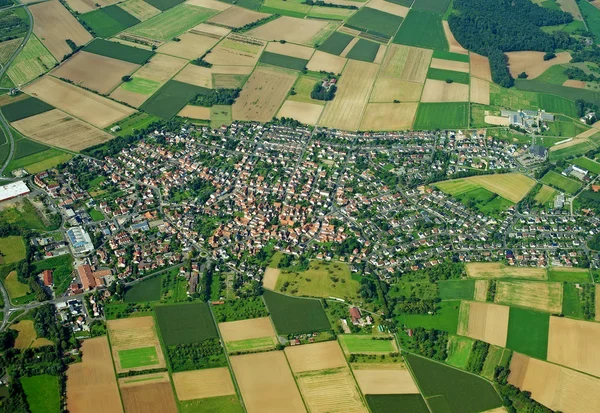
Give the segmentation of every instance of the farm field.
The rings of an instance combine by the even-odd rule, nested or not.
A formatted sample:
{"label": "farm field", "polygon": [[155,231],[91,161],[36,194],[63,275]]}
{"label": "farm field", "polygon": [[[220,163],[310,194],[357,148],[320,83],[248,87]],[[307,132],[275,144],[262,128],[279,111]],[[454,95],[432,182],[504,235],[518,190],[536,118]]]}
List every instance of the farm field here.
{"label": "farm field", "polygon": [[582,157],[576,159],[572,161],[573,164],[585,169],[596,175],[600,173],[600,163],[597,162],[590,159],[586,157]]}
{"label": "farm field", "polygon": [[410,328],[422,327],[428,329],[437,329],[445,331],[451,334],[455,334],[457,331],[460,303],[460,301],[442,301],[435,315],[424,314],[426,315],[416,314],[418,315],[403,314],[398,317],[401,323]]}
{"label": "farm field", "polygon": [[585,283],[590,282],[590,275],[589,270],[584,268],[562,267],[553,267],[548,270],[548,275],[549,281],[560,282],[564,282]]}
{"label": "farm field", "polygon": [[544,205],[550,202],[552,202],[558,193],[557,191],[550,187],[546,185],[542,185],[542,188],[539,190],[534,199],[539,205]]}
{"label": "farm field", "polygon": [[17,56],[7,71],[8,75],[16,86],[21,86],[33,80],[51,69],[57,64],[56,60],[42,44],[34,34],[29,39],[24,48]]}
{"label": "farm field", "polygon": [[468,122],[468,103],[421,103],[418,108],[416,118],[413,127],[416,130],[432,130],[440,128],[447,129],[455,129],[467,127]]}
{"label": "farm field", "polygon": [[149,113],[162,118],[166,120],[170,119],[178,113],[188,103],[198,94],[205,94],[209,93],[209,89],[184,83],[175,80],[171,80],[166,83],[146,101],[139,108]]}
{"label": "farm field", "polygon": [[456,82],[448,83],[444,80],[439,80],[427,79],[424,86],[421,98],[421,102],[467,102],[469,99],[469,87],[467,84],[463,84]]}
{"label": "farm field", "polygon": [[151,347],[145,347],[123,350],[118,351],[118,356],[122,368],[125,369],[136,369],[135,368],[151,366],[159,364],[158,356],[154,347],[150,346]]}
{"label": "farm field", "polygon": [[446,360],[448,364],[462,369],[466,369],[468,361],[474,341],[474,340],[466,337],[456,336],[450,336],[448,343],[448,356]]}
{"label": "farm field", "polygon": [[505,349],[495,346],[490,346],[481,373],[481,375],[489,380],[493,380],[495,372],[496,367],[501,365],[507,367],[508,367],[507,362],[508,364],[509,355],[512,354],[511,350]]}
{"label": "farm field", "polygon": [[459,299],[472,300],[474,296],[475,290],[475,280],[451,280],[447,281],[440,281],[438,285],[439,285],[439,295],[442,300],[448,300]]}
{"label": "farm field", "polygon": [[458,334],[479,340],[502,347],[506,346],[509,322],[509,307],[489,303],[471,302],[463,301],[461,304],[459,317]]}
{"label": "farm field", "polygon": [[564,64],[570,62],[571,58],[570,54],[567,52],[563,52],[557,53],[555,58],[548,60],[543,60],[544,52],[528,51],[519,51],[515,52],[510,52],[506,53],[508,59],[509,69],[512,76],[516,78],[521,73],[525,71],[528,75],[527,79],[534,79],[544,73],[551,66]]}
{"label": "farm field", "polygon": [[378,131],[407,130],[411,128],[417,111],[418,104],[415,102],[408,102],[404,103],[368,103],[362,118],[359,129],[365,131],[374,130]]}
{"label": "farm field", "polygon": [[339,55],[343,52],[353,39],[353,37],[347,34],[335,31],[318,47],[320,51],[336,55]]}
{"label": "farm field", "polygon": [[19,46],[24,38],[21,37],[10,40],[0,42],[0,64],[5,64],[5,63]]}
{"label": "farm field", "polygon": [[525,354],[542,359],[546,358],[548,343],[549,319],[549,314],[525,309],[515,308],[511,308],[510,313],[508,329],[508,338],[506,343],[506,347]]}
{"label": "farm field", "polygon": [[586,139],[581,139],[577,138],[567,143],[551,147],[549,151],[549,156],[552,161],[558,161],[562,159],[571,157],[580,156],[584,154],[590,150],[594,148],[594,146],[592,142]]}
{"label": "farm field", "polygon": [[430,411],[422,396],[419,394],[404,394],[400,395],[366,395],[366,399],[372,413],[429,413]]}
{"label": "farm field", "polygon": [[100,7],[104,7],[108,6],[117,2],[116,0],[100,0],[95,3],[91,0],[67,0],[67,3],[71,9],[81,14],[89,12],[95,10]]}
{"label": "farm field", "polygon": [[282,16],[263,25],[255,28],[246,33],[248,36],[258,38],[264,40],[270,40],[275,41],[284,40],[291,43],[302,44],[308,46],[314,46],[321,43],[335,30],[337,23],[324,20],[300,19],[286,16]]}
{"label": "farm field", "polygon": [[592,350],[600,337],[600,324],[592,322],[556,317],[550,317],[547,360],[552,362],[596,376],[600,376],[600,356],[597,352]]}
{"label": "farm field", "polygon": [[337,341],[329,341],[317,343],[288,347],[285,348],[285,353],[292,372],[296,374],[312,371],[338,368],[342,367],[346,367],[346,360]]}
{"label": "farm field", "polygon": [[130,27],[140,23],[140,20],[130,14],[122,8],[116,5],[112,5],[107,7],[95,10],[80,16],[81,20],[90,27],[93,34],[98,37],[104,38],[108,38]]}
{"label": "farm field", "polygon": [[400,28],[393,39],[394,43],[439,50],[448,50],[448,45],[442,24],[441,16],[430,12],[419,10],[413,8],[408,14]]}
{"label": "farm field", "polygon": [[390,365],[389,368],[375,368],[371,369],[367,367],[353,368],[353,373],[360,388],[363,394],[419,394],[419,391],[410,373],[405,366],[394,365]]}
{"label": "farm field", "polygon": [[12,160],[7,168],[7,172],[20,168],[24,168],[29,174],[35,174],[54,167],[61,163],[66,162],[72,158],[72,155],[57,149],[51,148],[16,160]]}
{"label": "farm field", "polygon": [[[81,351],[83,355],[82,362],[69,365],[67,372],[67,383],[66,387],[67,397],[67,409],[73,413],[123,413],[123,410],[111,359],[110,351],[107,338],[105,336],[82,341]],[[97,399],[89,397],[90,392],[102,392],[102,403],[98,403]]]}
{"label": "farm field", "polygon": [[261,317],[248,320],[242,320],[219,323],[218,326],[225,345],[229,351],[255,350],[256,349],[273,348],[276,342],[276,335],[269,317]]}
{"label": "farm field", "polygon": [[350,51],[344,56],[351,59],[358,60],[368,62],[374,62],[377,56],[381,46],[377,43],[367,40],[363,39],[359,39],[353,46]]}
{"label": "farm field", "polygon": [[237,396],[219,396],[221,397],[216,397],[186,401],[182,401],[179,403],[180,413],[199,413],[208,412],[231,413],[243,413],[245,412]]}
{"label": "farm field", "polygon": [[22,236],[9,236],[0,238],[0,265],[8,264],[12,263],[17,262],[25,258],[25,247]]}
{"label": "farm field", "polygon": [[[107,321],[107,328],[116,369],[119,373],[131,370],[142,370],[148,368],[159,368],[167,366],[165,360],[158,338],[153,317],[136,317],[136,318],[113,320]],[[150,350],[151,347],[154,351]]]}
{"label": "farm field", "polygon": [[31,413],[56,413],[61,412],[59,395],[60,395],[59,385],[57,376],[53,376],[46,374],[28,377],[23,377],[20,379]]}
{"label": "farm field", "polygon": [[394,340],[383,339],[385,336],[381,336],[354,334],[344,334],[338,336],[341,346],[347,354],[357,353],[360,354],[387,354],[398,351]]}
{"label": "farm field", "polygon": [[560,313],[562,308],[563,288],[563,284],[556,282],[539,282],[517,281],[498,281],[496,285],[496,293],[494,302],[501,304],[512,306],[526,307],[542,311],[554,313]]}
{"label": "farm field", "polygon": [[231,34],[220,42],[216,47],[212,49],[210,54],[206,57],[206,61],[214,65],[247,66],[255,66],[265,45],[264,41],[249,38],[245,36],[235,34]]}
{"label": "farm field", "polygon": [[10,299],[14,299],[18,298],[23,297],[30,293],[30,289],[28,285],[19,281],[17,278],[17,271],[11,271],[6,277],[3,281],[3,284],[6,289]]}
{"label": "farm field", "polygon": [[266,290],[263,295],[276,329],[279,334],[296,334],[329,330],[331,327],[321,304],[320,300],[312,299],[290,297]]}
{"label": "farm field", "polygon": [[119,386],[121,393],[124,407],[126,413],[177,413],[178,411],[176,402],[174,397],[169,378],[167,373],[162,373],[158,374],[154,374],[130,377],[119,379]]}
{"label": "farm field", "polygon": [[216,368],[182,372],[173,374],[173,381],[178,400],[182,401],[224,396],[236,394],[234,386],[228,368],[223,367],[221,368]]}
{"label": "farm field", "polygon": [[215,23],[215,24],[232,28],[239,28],[264,18],[269,17],[269,14],[265,13],[261,13],[235,6],[229,8],[208,20],[209,23]]}
{"label": "farm field", "polygon": [[549,171],[541,180],[541,182],[557,188],[561,190],[570,194],[574,194],[581,188],[582,184],[575,180],[564,176],[554,171]]}
{"label": "farm field", "polygon": [[86,52],[131,63],[138,65],[144,65],[155,53],[151,51],[142,49],[138,47],[134,47],[123,44],[96,38],[83,49]]}
{"label": "farm field", "polygon": [[474,298],[472,298],[476,301],[480,301],[485,302],[487,298],[487,292],[489,288],[490,282],[489,280],[475,280],[475,289]]}
{"label": "farm field", "polygon": [[346,26],[351,28],[360,30],[377,36],[381,36],[391,38],[396,32],[403,20],[402,17],[398,16],[368,7],[363,7],[349,18],[346,23]]}
{"label": "farm field", "polygon": [[320,50],[316,50],[313,56],[310,60],[307,65],[307,69],[311,71],[323,71],[330,72],[338,74],[341,73],[347,61],[347,59],[337,56],[332,55],[328,53],[321,52]]}
{"label": "farm field", "polygon": [[207,303],[195,303],[193,304],[187,304],[156,306],[155,309],[156,317],[163,342],[167,346],[183,344],[190,344],[203,341],[212,338],[217,338],[218,334],[208,307]]}
{"label": "farm field", "polygon": [[308,62],[308,60],[290,56],[286,56],[281,54],[273,53],[268,51],[264,51],[259,60],[259,62],[266,64],[280,67],[295,70],[303,70]]}
{"label": "farm field", "polygon": [[160,10],[156,8],[142,0],[128,0],[121,3],[118,6],[134,17],[141,21],[144,21],[160,13]]}
{"label": "farm field", "polygon": [[14,347],[18,349],[25,349],[33,347],[40,347],[54,344],[53,342],[47,339],[42,337],[38,337],[32,320],[22,320],[17,323],[10,326],[10,329],[18,331],[18,335],[15,341]]}
{"label": "farm field", "polygon": [[283,117],[296,119],[302,123],[312,125],[316,125],[323,110],[323,106],[319,104],[315,104],[295,101],[296,100],[286,100],[280,109],[277,115],[278,119]]}
{"label": "farm field", "polygon": [[500,174],[475,176],[463,179],[444,181],[436,185],[442,190],[452,195],[459,195],[470,190],[478,187],[482,187],[512,202],[516,203],[523,199],[535,185],[535,181],[519,173],[510,173],[506,174]]}
{"label": "farm field", "polygon": [[126,290],[124,297],[124,302],[141,302],[156,301],[160,299],[161,288],[162,280],[162,276],[156,276],[137,283]]}
{"label": "farm field", "polygon": [[169,41],[158,49],[159,52],[164,54],[192,60],[200,57],[220,41],[219,39],[214,37],[200,34],[190,31],[177,37],[179,41]]}
{"label": "farm field", "polygon": [[533,280],[543,280],[547,279],[546,269],[534,267],[521,267],[507,266],[501,263],[485,262],[480,263],[466,263],[466,271],[469,277],[477,279],[483,278],[487,279],[502,278],[519,278]]}

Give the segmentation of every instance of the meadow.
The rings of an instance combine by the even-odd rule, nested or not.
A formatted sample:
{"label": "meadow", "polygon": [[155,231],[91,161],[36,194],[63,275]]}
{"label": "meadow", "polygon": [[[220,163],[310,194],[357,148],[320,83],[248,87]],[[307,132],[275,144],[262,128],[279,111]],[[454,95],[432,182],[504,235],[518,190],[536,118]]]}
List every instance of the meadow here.
{"label": "meadow", "polygon": [[97,38],[95,39],[84,48],[84,51],[120,60],[126,61],[131,63],[143,65],[155,54],[155,52],[147,50]]}
{"label": "meadow", "polygon": [[396,394],[392,395],[366,395],[366,401],[373,413],[429,413],[429,410],[423,398],[420,394]]}
{"label": "meadow", "polygon": [[417,112],[416,118],[413,127],[416,130],[454,129],[465,128],[468,124],[469,103],[420,103]]}
{"label": "meadow", "polygon": [[355,334],[344,334],[338,336],[341,345],[345,352],[349,354],[356,353],[362,354],[373,353],[390,353],[398,351],[392,336],[392,340],[382,339],[382,336],[365,335]]}
{"label": "meadow", "polygon": [[222,396],[185,401],[179,402],[180,413],[201,413],[208,412],[231,413],[244,413],[244,410],[236,395],[230,395],[228,396]]}
{"label": "meadow", "polygon": [[455,334],[457,330],[459,313],[460,301],[444,301],[440,303],[436,313],[432,315],[426,314],[423,315],[419,314],[414,315],[410,314],[403,314],[397,317],[397,320],[403,324],[408,328],[422,327],[426,329],[437,329],[445,331],[451,334]]}
{"label": "meadow", "polygon": [[470,61],[469,55],[465,54],[454,53],[452,52],[441,50],[434,50],[433,53],[432,57],[438,59],[448,60],[466,63],[469,63]]}
{"label": "meadow", "polygon": [[181,3],[185,0],[147,0],[146,2],[156,8],[162,11],[164,11],[177,5]]}
{"label": "meadow", "polygon": [[575,159],[571,163],[587,170],[594,174],[600,174],[600,163],[594,161],[586,157],[583,157]]}
{"label": "meadow", "polygon": [[156,301],[160,299],[161,295],[162,276],[155,276],[135,284],[126,290],[124,297],[124,302],[141,302]]}
{"label": "meadow", "polygon": [[512,307],[510,310],[509,317],[508,334],[506,347],[518,352],[542,359],[546,359],[548,344],[549,322],[551,316],[547,313]]}
{"label": "meadow", "polygon": [[550,171],[539,181],[562,190],[570,194],[574,194],[581,188],[582,184],[575,180],[564,176],[554,171]]}
{"label": "meadow", "polygon": [[582,309],[579,289],[572,283],[565,283],[563,291],[562,312],[565,316],[569,317],[578,318],[583,318],[583,313]]}
{"label": "meadow", "polygon": [[0,211],[0,221],[11,223],[25,229],[43,230],[42,231],[51,229],[46,226],[39,216],[35,208],[28,199],[24,199],[22,203],[17,204],[17,206]]}
{"label": "meadow", "polygon": [[584,268],[557,267],[553,267],[548,270],[548,275],[549,281],[559,282],[582,283],[586,283],[591,281],[589,270]]}
{"label": "meadow", "polygon": [[54,167],[71,159],[73,155],[54,148],[50,148],[18,159],[12,159],[4,173],[9,173],[14,170],[23,168],[32,175]]}
{"label": "meadow", "polygon": [[150,346],[148,347],[144,347],[132,349],[120,350],[118,352],[118,356],[122,369],[133,369],[141,367],[150,367],[159,364],[159,360],[158,355],[154,346]]}
{"label": "meadow", "polygon": [[27,377],[22,377],[20,381],[26,396],[27,401],[31,413],[59,413],[61,410],[59,383],[58,377],[46,374]]}
{"label": "meadow", "polygon": [[263,296],[277,332],[284,335],[291,334],[297,334],[328,330],[332,329],[320,301],[321,300],[290,297],[266,290]]}
{"label": "meadow", "polygon": [[429,79],[439,80],[448,82],[448,81],[466,84],[470,84],[470,78],[469,73],[460,72],[449,70],[430,68],[428,72],[427,77]]}
{"label": "meadow", "polygon": [[591,141],[587,140],[578,140],[573,145],[570,141],[566,146],[562,146],[551,147],[549,154],[550,161],[555,162],[562,160],[562,159],[574,157],[582,155],[596,147]]}
{"label": "meadow", "polygon": [[7,236],[9,237],[0,238],[0,265],[9,264],[23,260],[25,257],[25,247],[22,236]]}
{"label": "meadow", "polygon": [[442,300],[472,300],[474,296],[475,290],[475,280],[450,280],[446,281],[439,281],[439,295]]}
{"label": "meadow", "polygon": [[411,9],[400,28],[393,39],[393,43],[401,44],[438,50],[448,50],[448,44],[443,30],[441,16],[430,12]]}
{"label": "meadow", "polygon": [[473,339],[467,337],[455,336],[450,336],[448,343],[448,356],[445,362],[451,365],[465,370],[470,356],[474,341]]}
{"label": "meadow", "polygon": [[155,307],[156,318],[164,344],[168,346],[197,343],[212,338],[218,338],[218,333],[209,309],[207,303],[196,303],[192,304],[162,305]]}

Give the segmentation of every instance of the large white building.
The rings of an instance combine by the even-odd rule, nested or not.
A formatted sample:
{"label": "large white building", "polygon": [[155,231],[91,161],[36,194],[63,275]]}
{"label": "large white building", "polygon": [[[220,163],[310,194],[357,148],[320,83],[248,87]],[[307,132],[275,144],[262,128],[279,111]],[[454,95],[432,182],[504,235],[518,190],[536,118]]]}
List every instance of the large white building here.
{"label": "large white building", "polygon": [[89,235],[81,226],[71,228],[67,232],[67,236],[72,248],[74,255],[84,255],[94,250],[94,246]]}
{"label": "large white building", "polygon": [[0,202],[14,198],[18,196],[26,194],[31,192],[24,181],[19,181],[12,183],[6,185],[0,186]]}

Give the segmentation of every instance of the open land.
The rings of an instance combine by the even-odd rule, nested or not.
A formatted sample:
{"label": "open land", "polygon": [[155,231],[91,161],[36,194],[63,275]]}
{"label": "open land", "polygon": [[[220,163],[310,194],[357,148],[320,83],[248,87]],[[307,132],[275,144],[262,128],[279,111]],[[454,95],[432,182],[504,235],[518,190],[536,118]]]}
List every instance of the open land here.
{"label": "open land", "polygon": [[345,334],[338,337],[342,347],[346,353],[351,354],[353,353],[358,354],[388,354],[392,352],[396,352],[397,350],[394,339],[382,339],[386,337],[379,336],[356,334]]}
{"label": "open land", "polygon": [[395,100],[402,102],[418,102],[420,98],[423,86],[424,84],[393,78],[378,76],[375,82],[370,98],[370,102],[380,102],[391,103]]}
{"label": "open land", "polygon": [[501,304],[512,306],[528,307],[543,311],[555,313],[560,313],[562,308],[563,284],[556,282],[498,281],[496,285],[496,289],[495,302]]}
{"label": "open land", "polygon": [[600,355],[595,349],[600,338],[600,324],[592,322],[576,320],[567,318],[551,317],[548,342],[548,361],[556,363],[600,377]]}
{"label": "open land", "polygon": [[489,286],[489,280],[476,280],[475,283],[475,289],[474,298],[472,298],[476,301],[480,301],[485,302],[487,297],[487,293]]}
{"label": "open land", "polygon": [[[11,64],[7,72],[12,81],[18,86],[22,86],[50,70],[57,64],[56,60],[41,43],[34,34],[29,39],[24,48],[19,53],[15,59]],[[19,43],[21,39],[17,39]]]}
{"label": "open land", "polygon": [[15,262],[22,261],[25,257],[25,246],[22,237],[17,235],[8,236],[0,238],[0,265],[5,264],[9,264]]}
{"label": "open land", "polygon": [[546,269],[540,268],[505,266],[503,263],[466,263],[466,271],[469,276],[473,278],[517,278],[541,280],[547,279]]}
{"label": "open land", "polygon": [[546,61],[543,59],[545,52],[525,51],[519,51],[517,52],[510,52],[506,53],[508,59],[509,69],[512,76],[516,78],[521,73],[525,71],[528,75],[527,79],[534,79],[539,76],[552,66],[564,64],[570,62],[572,56],[567,52],[563,52],[557,53],[555,58]]}
{"label": "open land", "polygon": [[33,320],[23,320],[9,327],[13,330],[18,331],[18,335],[15,341],[14,347],[18,349],[26,349],[32,347],[39,347],[49,345],[53,345],[54,343],[47,339],[42,337],[38,338],[34,325]]}
{"label": "open land", "polygon": [[507,174],[501,174],[474,176],[469,178],[446,181],[436,184],[440,189],[452,195],[459,195],[469,191],[478,187],[482,187],[512,202],[517,203],[526,196],[535,184],[534,180],[524,175],[517,173],[509,173]]}
{"label": "open land", "polygon": [[218,327],[224,342],[226,343],[267,337],[271,338],[271,347],[274,343],[273,339],[276,335],[269,317],[261,317],[252,319],[234,321],[219,323]]}
{"label": "open land", "polygon": [[258,12],[235,6],[233,6],[215,16],[207,21],[211,23],[232,28],[239,28],[246,25],[269,16],[269,14]]}
{"label": "open land", "polygon": [[178,411],[168,374],[164,373],[136,376],[119,379],[119,385],[125,410],[125,413],[177,413]]}
{"label": "open land", "polygon": [[274,290],[276,287],[277,281],[280,274],[280,270],[276,268],[266,268],[265,271],[263,278],[263,287],[267,289]]}
{"label": "open land", "polygon": [[219,42],[220,39],[200,34],[196,34],[191,32],[188,32],[178,36],[179,41],[169,41],[158,49],[159,52],[164,54],[192,60],[201,57],[210,49]]}
{"label": "open land", "polygon": [[375,130],[379,131],[390,130],[406,130],[411,128],[417,111],[418,102],[406,102],[404,103],[368,103],[365,112],[361,121],[359,129],[364,131]]}
{"label": "open land", "polygon": [[190,400],[236,394],[229,370],[226,366],[221,368],[214,368],[174,373],[172,377],[178,400]]}
{"label": "open land", "polygon": [[248,36],[254,37],[265,40],[270,40],[275,41],[284,40],[291,43],[303,44],[309,46],[313,46],[322,42],[335,28],[337,24],[323,20],[299,19],[287,16],[283,16],[247,32]]}
{"label": "open land", "polygon": [[269,52],[284,55],[306,60],[310,60],[314,52],[314,49],[304,46],[297,45],[289,43],[271,42],[266,46],[266,51]]}
{"label": "open land", "polygon": [[356,383],[350,372],[349,368],[345,367],[336,370],[318,371],[297,375],[297,382],[305,402],[310,412],[315,413],[367,413],[368,411],[362,400]]}
{"label": "open land", "polygon": [[99,0],[95,1],[89,0],[67,0],[67,4],[68,4],[70,8],[79,13],[86,13],[98,9],[98,7],[105,7],[118,2],[118,0]]}
{"label": "open land", "polygon": [[353,373],[363,394],[418,394],[419,391],[409,371],[405,368],[387,369],[364,369],[355,369]]}
{"label": "open land", "polygon": [[[153,317],[137,317],[137,318],[113,320],[107,321],[107,326],[117,373],[131,370],[142,370],[148,368],[158,368],[167,366],[165,360],[158,338]],[[147,347],[154,347],[156,354],[156,358],[148,359],[151,364],[128,368],[123,367],[120,352],[124,350],[131,350]]]}
{"label": "open land", "polygon": [[421,100],[423,102],[467,102],[469,99],[469,85],[462,84],[456,82],[450,83],[440,80],[427,79],[422,93]]}
{"label": "open land", "polygon": [[232,34],[220,42],[216,47],[212,49],[210,54],[206,56],[205,60],[214,65],[255,66],[265,45],[262,41],[253,39],[243,36]]}
{"label": "open land", "polygon": [[295,119],[304,124],[316,125],[323,110],[323,106],[318,104],[314,104],[289,100],[286,100],[279,111],[277,115],[278,118],[286,117]]}
{"label": "open land", "polygon": [[[148,20],[161,12],[160,10],[147,3],[142,0],[128,0],[121,3],[118,6],[139,20],[142,21]],[[82,0],[85,1],[91,1],[89,0]]]}
{"label": "open land", "polygon": [[304,298],[291,297],[276,293],[266,290],[263,296],[278,334],[293,334],[308,333],[318,331],[329,330],[331,327],[321,304],[320,300]]}
{"label": "open land", "polygon": [[194,85],[207,88],[212,88],[213,86],[211,69],[190,64],[189,64],[180,71],[173,79],[177,81]]}
{"label": "open land", "polygon": [[470,101],[476,103],[486,105],[490,104],[490,82],[475,77],[471,77],[470,82]]}
{"label": "open land", "polygon": [[455,53],[464,54],[468,54],[468,51],[461,46],[455,38],[453,34],[450,29],[448,22],[443,19],[442,24],[447,41],[449,45],[449,51]]}
{"label": "open land", "polygon": [[430,67],[438,69],[454,71],[465,73],[469,73],[469,63],[467,62],[452,60],[448,60],[434,57],[431,61]]}
{"label": "open land", "polygon": [[463,335],[503,347],[506,345],[509,317],[509,307],[494,304],[475,302],[462,302],[459,317],[459,334]]}
{"label": "open land", "polygon": [[346,360],[337,341],[328,341],[324,342],[290,347],[285,347],[285,353],[291,368],[295,374],[309,371],[331,369],[346,366]]}
{"label": "open land", "polygon": [[317,50],[309,61],[307,65],[307,69],[313,71],[322,71],[331,72],[336,74],[341,73],[346,63],[347,59]]}
{"label": "open land", "polygon": [[214,322],[207,304],[198,302],[191,304],[165,305],[155,307],[156,318],[161,332],[161,336],[165,345],[169,346],[183,344],[191,344],[201,342],[207,339],[218,338],[218,334]]}
{"label": "open land", "polygon": [[205,120],[210,120],[210,108],[198,106],[190,105],[186,105],[178,114],[178,116],[192,119]]}
{"label": "open land", "polygon": [[471,75],[487,81],[492,81],[490,67],[488,58],[484,56],[479,55],[475,53],[471,52],[470,55],[470,67]]}

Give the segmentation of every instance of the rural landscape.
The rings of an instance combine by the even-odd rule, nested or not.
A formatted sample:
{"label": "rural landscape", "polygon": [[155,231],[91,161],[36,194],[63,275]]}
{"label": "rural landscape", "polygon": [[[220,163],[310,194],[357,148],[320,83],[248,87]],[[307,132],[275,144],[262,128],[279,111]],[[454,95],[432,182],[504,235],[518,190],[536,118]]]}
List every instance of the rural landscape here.
{"label": "rural landscape", "polygon": [[542,413],[596,413],[600,411],[600,147],[600,1],[579,0],[0,0],[0,413]]}

